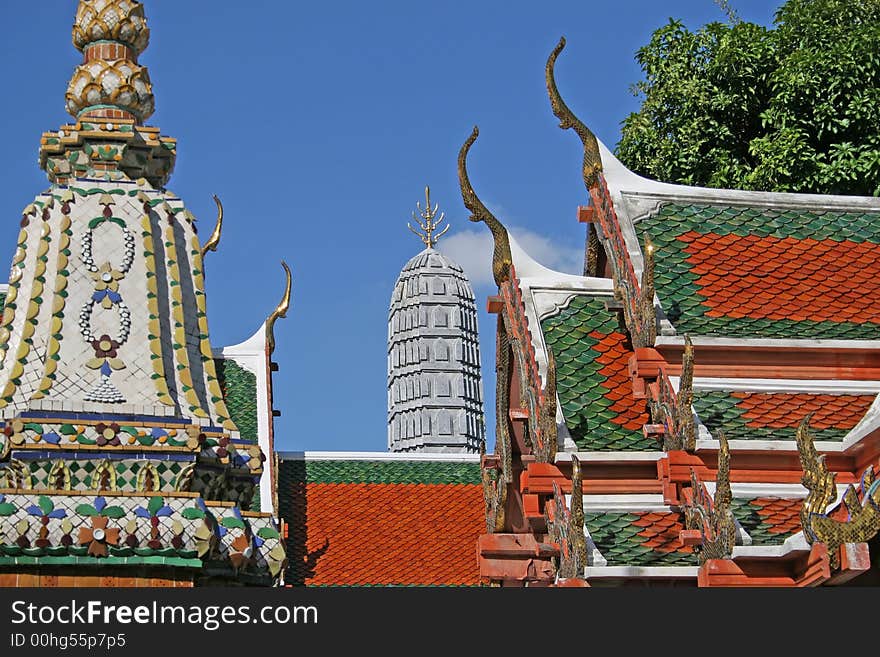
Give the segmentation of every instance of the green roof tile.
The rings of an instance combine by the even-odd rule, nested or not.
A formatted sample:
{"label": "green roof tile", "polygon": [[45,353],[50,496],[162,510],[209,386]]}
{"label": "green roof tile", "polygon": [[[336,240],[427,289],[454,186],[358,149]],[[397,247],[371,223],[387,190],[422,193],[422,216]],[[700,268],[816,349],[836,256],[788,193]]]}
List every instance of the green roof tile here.
{"label": "green roof tile", "polygon": [[216,358],[215,364],[218,380],[228,409],[232,418],[239,430],[241,438],[255,443],[258,441],[257,418],[257,397],[256,376],[230,359]]}
{"label": "green roof tile", "polygon": [[[616,512],[603,512],[599,513],[585,513],[585,523],[592,539],[609,566],[693,566],[698,565],[695,555],[690,551],[679,551],[679,547],[675,543],[678,539],[676,532],[678,526],[675,522],[679,515],[674,513],[651,514]],[[651,526],[644,527],[633,524],[645,516],[655,518],[665,526],[660,538],[654,538],[654,546],[646,545],[650,540]]]}
{"label": "green roof tile", "polygon": [[[619,378],[614,380],[602,373],[609,366],[597,361],[604,353],[596,348],[618,343],[620,338],[613,338],[612,334],[619,334],[620,330],[617,314],[605,310],[605,303],[610,297],[579,295],[572,300],[569,306],[557,314],[542,321],[541,326],[547,346],[552,350],[557,363],[557,392],[570,434],[580,449],[600,451],[649,451],[657,448],[657,443],[645,437],[640,428],[627,428],[614,420],[623,415],[611,407],[616,403],[606,396],[608,392],[629,382]],[[633,398],[632,404],[640,412],[644,413],[645,403]],[[641,424],[628,417],[623,424]]]}

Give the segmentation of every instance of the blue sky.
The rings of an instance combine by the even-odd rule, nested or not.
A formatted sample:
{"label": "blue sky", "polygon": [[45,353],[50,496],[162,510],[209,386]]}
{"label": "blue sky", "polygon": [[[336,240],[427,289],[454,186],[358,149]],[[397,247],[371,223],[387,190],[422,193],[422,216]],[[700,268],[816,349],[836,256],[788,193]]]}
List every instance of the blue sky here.
{"label": "blue sky", "polygon": [[[183,198],[207,232],[214,223],[213,193],[225,203],[226,219],[220,250],[207,256],[208,313],[213,346],[233,344],[249,338],[276,304],[284,287],[280,259],[288,261],[294,275],[292,310],[276,326],[275,378],[276,445],[279,450],[386,450],[386,347],[388,303],[398,271],[422,245],[405,227],[427,183],[451,225],[447,243],[475,283],[478,300],[489,444],[494,445],[494,317],[485,312],[485,297],[493,293],[483,226],[470,225],[458,191],[455,157],[474,124],[482,131],[469,160],[471,180],[484,201],[543,265],[579,273],[584,234],[575,209],[587,199],[580,175],[580,146],[574,134],[557,129],[544,89],[543,66],[561,34],[569,42],[557,65],[557,81],[569,105],[610,148],[618,142],[620,121],[639,106],[629,87],[642,77],[633,55],[669,17],[680,18],[691,28],[725,17],[712,0],[523,2],[508,0],[301,3],[276,0],[146,0],[152,43],[139,60],[149,68],[158,109],[148,123],[179,139],[177,167],[168,188]],[[6,147],[0,189],[0,210],[6,219],[0,259],[12,257],[21,209],[49,184],[36,162],[40,134],[65,124],[64,93],[72,70],[82,59],[70,42],[75,0],[4,3],[6,29],[0,45],[0,71],[6,92],[0,110]],[[742,19],[769,25],[779,3],[762,0],[731,0]]]}

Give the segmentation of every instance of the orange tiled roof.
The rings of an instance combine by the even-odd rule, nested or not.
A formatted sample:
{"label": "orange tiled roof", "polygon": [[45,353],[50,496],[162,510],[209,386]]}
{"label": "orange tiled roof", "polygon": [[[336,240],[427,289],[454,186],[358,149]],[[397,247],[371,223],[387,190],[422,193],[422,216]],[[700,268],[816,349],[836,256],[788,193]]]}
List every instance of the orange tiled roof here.
{"label": "orange tiled roof", "polygon": [[607,391],[603,395],[614,403],[608,409],[616,414],[609,420],[627,430],[641,431],[643,425],[650,421],[645,404],[634,402],[632,382],[628,372],[628,361],[633,352],[627,345],[627,336],[616,331],[604,335],[596,330],[588,334],[598,342],[592,348],[600,354],[596,358],[596,362],[603,366],[598,373],[607,378],[599,385]]}
{"label": "orange tiled roof", "polygon": [[750,536],[754,545],[780,544],[789,536],[801,530],[800,513],[803,503],[803,499],[797,498],[783,498],[762,497],[758,498],[732,498],[732,511],[737,519]]}
{"label": "orange tiled roof", "polygon": [[878,247],[873,243],[774,237],[770,236],[701,234],[691,231],[677,237],[687,244],[688,262],[697,278],[698,294],[704,297],[708,316],[781,320],[779,319],[865,323],[880,323],[880,265],[877,261]]}
{"label": "orange tiled roof", "polygon": [[482,487],[474,484],[424,484],[307,483],[302,517],[290,519],[290,532],[305,532],[304,551],[300,551],[301,564],[291,563],[291,570],[299,574],[307,585],[474,585],[479,583],[479,573],[475,550],[477,537],[485,531]]}
{"label": "orange tiled roof", "polygon": [[585,512],[585,523],[592,539],[609,566],[627,565],[636,566],[690,566],[698,564],[691,548],[683,546],[678,535],[683,528],[681,514],[676,512]]}
{"label": "orange tiled roof", "polygon": [[787,428],[808,413],[813,413],[810,425],[812,429],[851,429],[864,415],[875,399],[875,395],[850,395],[805,393],[799,394],[777,393],[754,393],[735,391],[730,395],[740,400],[736,405],[745,411],[742,415],[748,427]]}
{"label": "orange tiled roof", "polygon": [[699,390],[694,392],[693,405],[699,418],[714,436],[719,431],[724,431],[729,439],[748,440],[794,440],[797,427],[807,413],[814,412],[810,428],[816,440],[840,441],[861,419],[874,401],[874,395],[764,392],[759,393],[744,391],[718,390]]}
{"label": "orange tiled roof", "polygon": [[880,213],[871,211],[780,208],[726,204],[720,201],[699,203],[678,201],[661,204],[652,214],[635,224],[641,241],[650,236],[655,245],[655,287],[666,316],[679,333],[741,337],[829,339],[873,339],[880,316]]}
{"label": "orange tiled roof", "polygon": [[637,514],[640,517],[631,524],[642,529],[637,535],[646,540],[642,543],[642,547],[648,547],[658,552],[665,553],[677,552],[691,554],[692,548],[683,546],[678,535],[684,528],[681,517],[678,513],[664,512],[646,512]]}
{"label": "orange tiled roof", "polygon": [[768,527],[767,531],[771,534],[790,534],[801,530],[800,513],[804,502],[800,499],[764,498],[756,498],[750,503],[757,508],[757,513]]}

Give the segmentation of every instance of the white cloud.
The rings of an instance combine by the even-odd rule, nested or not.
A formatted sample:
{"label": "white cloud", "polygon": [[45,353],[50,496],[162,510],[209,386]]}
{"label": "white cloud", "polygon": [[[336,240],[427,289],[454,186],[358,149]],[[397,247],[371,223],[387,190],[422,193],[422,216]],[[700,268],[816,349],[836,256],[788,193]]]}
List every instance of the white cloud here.
{"label": "white cloud", "polygon": [[[491,266],[491,261],[494,245],[491,232],[481,224],[477,229],[460,230],[440,241],[437,248],[460,265],[474,287],[494,285]],[[515,227],[508,227],[509,232],[524,250],[535,260],[546,267],[563,273],[582,274],[583,268],[583,248],[553,242],[547,237],[526,229]]]}

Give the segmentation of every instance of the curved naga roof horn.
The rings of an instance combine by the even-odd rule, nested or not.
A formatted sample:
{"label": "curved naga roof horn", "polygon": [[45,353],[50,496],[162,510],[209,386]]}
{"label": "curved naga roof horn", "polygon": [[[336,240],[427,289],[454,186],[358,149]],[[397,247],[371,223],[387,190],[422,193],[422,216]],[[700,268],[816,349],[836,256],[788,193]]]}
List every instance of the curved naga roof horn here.
{"label": "curved naga roof horn", "polygon": [[471,146],[479,135],[479,128],[475,126],[471,134],[460,149],[458,160],[458,174],[462,197],[464,204],[471,213],[470,221],[477,222],[484,222],[492,233],[494,241],[494,247],[492,265],[494,280],[499,287],[509,279],[512,262],[512,258],[507,230],[495,216],[488,210],[475,193],[468,177],[466,165],[466,159]]}
{"label": "curved naga roof horn", "polygon": [[213,199],[217,206],[217,218],[215,226],[210,236],[201,248],[201,254],[203,258],[208,251],[216,251],[221,237],[223,222],[223,207],[218,195],[213,195]]}
{"label": "curved naga roof horn", "polygon": [[286,278],[286,285],[284,294],[280,302],[267,319],[266,324],[266,334],[270,358],[275,348],[274,325],[278,318],[284,318],[290,306],[292,277],[288,265],[282,259],[281,264],[285,272]]}
{"label": "curved naga roof horn", "polygon": [[559,127],[563,129],[574,129],[584,146],[583,171],[583,179],[588,190],[597,184],[599,175],[602,171],[602,163],[597,139],[590,129],[575,116],[560,96],[555,80],[555,63],[559,53],[564,49],[566,42],[562,36],[548,59],[545,70],[546,84],[551,105],[554,115],[560,120]]}

